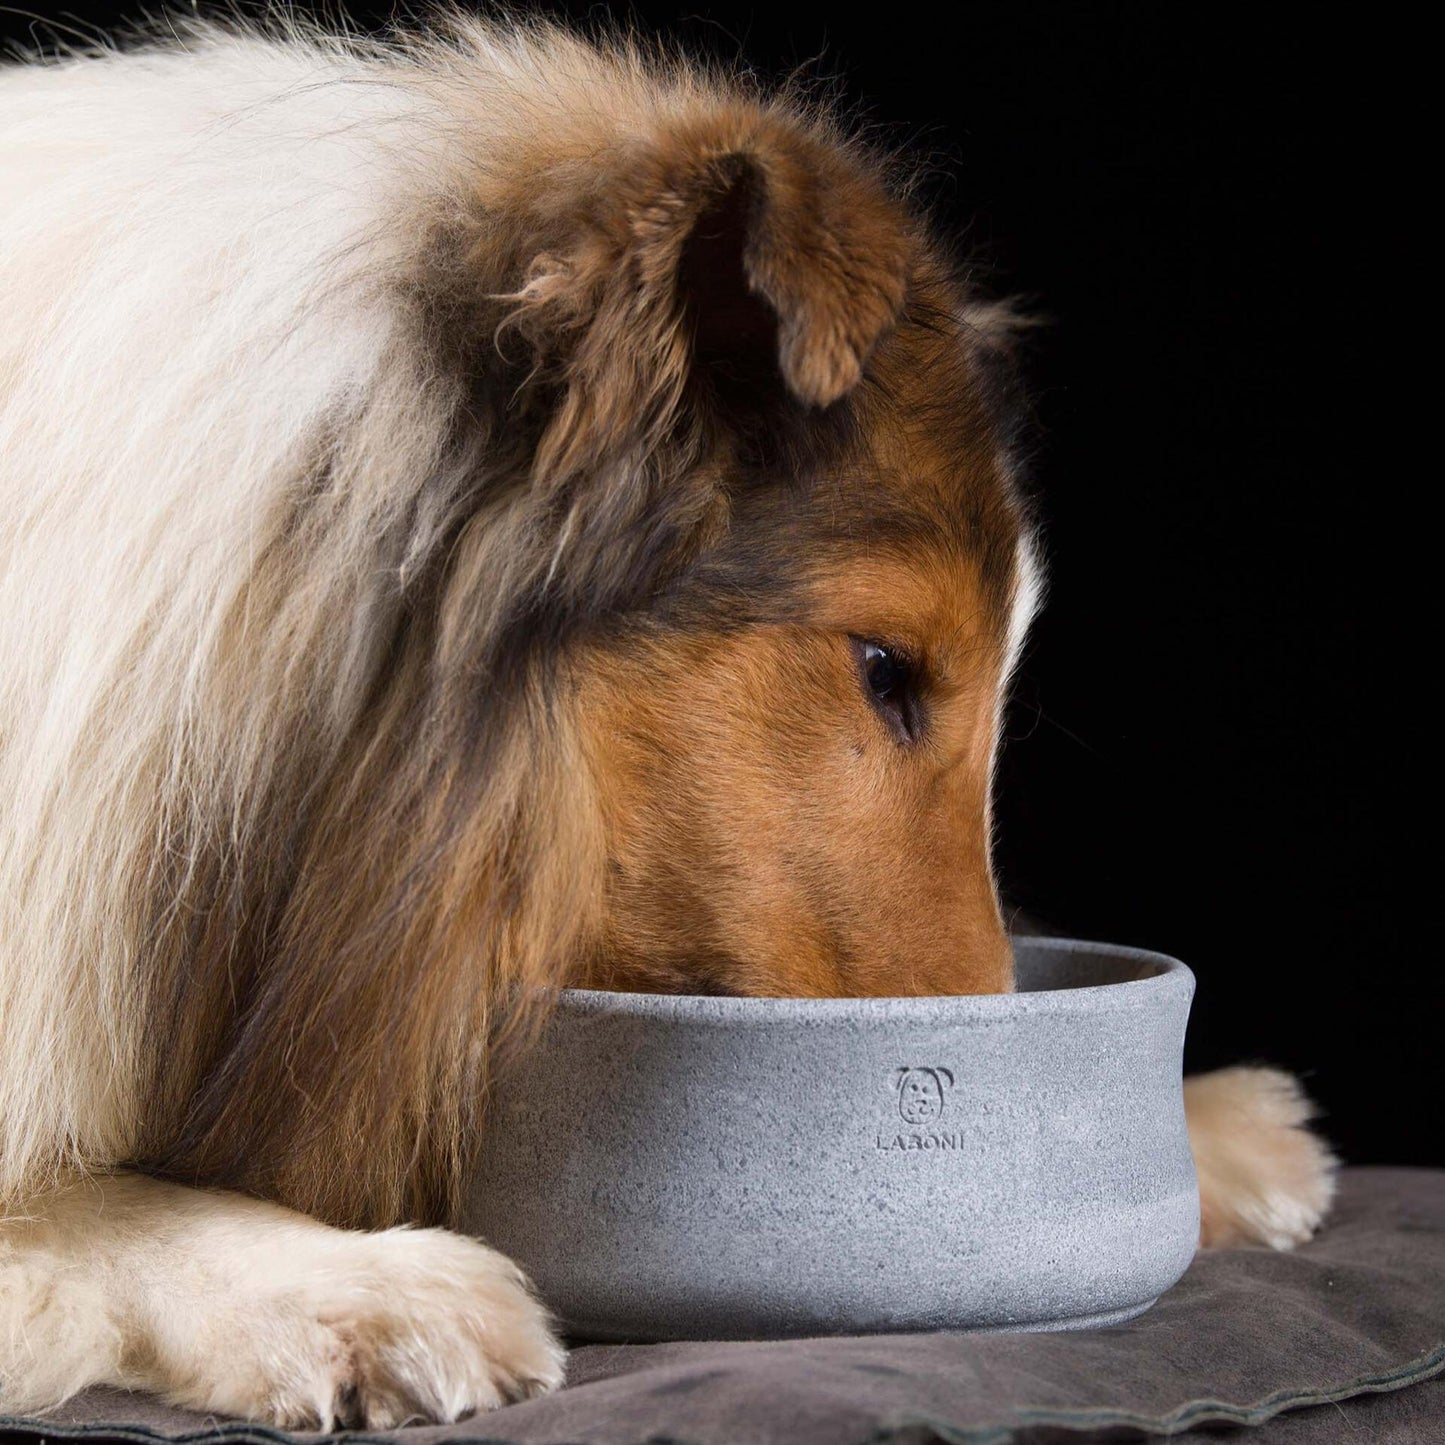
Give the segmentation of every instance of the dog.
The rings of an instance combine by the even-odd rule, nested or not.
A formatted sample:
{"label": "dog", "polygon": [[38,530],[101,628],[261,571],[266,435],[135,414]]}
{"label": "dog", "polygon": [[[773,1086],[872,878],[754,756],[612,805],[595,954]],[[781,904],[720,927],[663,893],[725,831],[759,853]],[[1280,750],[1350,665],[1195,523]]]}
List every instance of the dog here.
{"label": "dog", "polygon": [[[555,27],[455,18],[426,35],[374,44],[291,31],[191,28],[178,39],[0,71],[0,927],[0,1413],[35,1413],[98,1383],[142,1390],[197,1409],[306,1429],[450,1420],[559,1385],[565,1361],[543,1305],[508,1259],[448,1230],[478,1138],[489,1070],[528,1039],[558,986],[785,996],[950,994],[1009,990],[1013,965],[990,864],[990,782],[1007,683],[1043,589],[1039,546],[1020,476],[1014,314],[978,294],[908,198],[908,176],[808,99],[617,41],[592,42]],[[1240,1068],[1186,1083],[1206,1244],[1299,1242],[1327,1211],[1333,1164],[1292,1079]]]}

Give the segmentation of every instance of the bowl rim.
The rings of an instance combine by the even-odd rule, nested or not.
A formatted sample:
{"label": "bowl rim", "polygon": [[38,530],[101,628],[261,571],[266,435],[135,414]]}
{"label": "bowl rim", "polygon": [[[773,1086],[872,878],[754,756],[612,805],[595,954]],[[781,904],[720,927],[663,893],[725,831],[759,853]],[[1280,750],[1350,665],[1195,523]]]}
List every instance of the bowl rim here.
{"label": "bowl rim", "polygon": [[1118,1013],[1156,1006],[1173,997],[1192,998],[1196,979],[1187,965],[1172,956],[1148,949],[1091,940],[1030,935],[1014,938],[1014,947],[1064,955],[1100,956],[1151,966],[1148,976],[1111,983],[1032,991],[988,994],[846,997],[752,997],[647,993],[568,988],[558,992],[555,1007],[573,1016],[627,1019],[645,1018],[680,1023],[751,1025],[861,1021],[975,1022],[986,1024],[1035,1015]]}

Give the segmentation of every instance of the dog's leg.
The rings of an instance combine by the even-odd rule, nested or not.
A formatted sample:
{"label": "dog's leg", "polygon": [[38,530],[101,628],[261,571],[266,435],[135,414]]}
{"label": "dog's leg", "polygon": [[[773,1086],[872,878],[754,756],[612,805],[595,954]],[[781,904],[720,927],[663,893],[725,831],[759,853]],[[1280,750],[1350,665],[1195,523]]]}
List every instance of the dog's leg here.
{"label": "dog's leg", "polygon": [[1184,1084],[1186,1117],[1199,1180],[1201,1211],[1200,1243],[1205,1248],[1257,1243],[1284,1250],[1308,1239],[1319,1225],[1333,1199],[1337,1162],[1321,1139],[1306,1127],[1315,1110],[1293,1077],[1268,1068],[1236,1067],[1187,1078]]}
{"label": "dog's leg", "polygon": [[294,1428],[393,1427],[407,1420],[444,1421],[555,1387],[563,1376],[563,1355],[517,1267],[484,1245],[439,1230],[393,1230],[370,1234],[333,1229],[285,1209],[241,1196],[189,1189],[133,1175],[73,1183],[0,1221],[0,1414],[42,1411],[92,1383],[151,1391],[176,1404]]}

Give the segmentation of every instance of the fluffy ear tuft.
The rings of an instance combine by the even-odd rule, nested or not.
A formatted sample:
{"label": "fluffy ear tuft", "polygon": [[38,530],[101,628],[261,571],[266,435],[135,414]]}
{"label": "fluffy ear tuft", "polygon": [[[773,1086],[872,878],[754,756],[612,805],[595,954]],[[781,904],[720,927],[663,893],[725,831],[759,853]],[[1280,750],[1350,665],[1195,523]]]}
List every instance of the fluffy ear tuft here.
{"label": "fluffy ear tuft", "polygon": [[644,139],[609,137],[535,182],[533,189],[550,197],[541,234],[509,321],[536,343],[551,376],[563,382],[562,400],[539,452],[539,472],[555,480],[593,469],[606,457],[645,454],[675,430],[688,396],[754,412],[782,400],[822,409],[856,388],[873,349],[904,308],[917,248],[914,226],[871,167],[845,141],[792,115],[746,102],[713,100],[655,118]]}
{"label": "fluffy ear tuft", "polygon": [[[543,590],[594,610],[622,609],[648,594],[726,514],[728,463],[736,449],[810,423],[810,413],[838,404],[863,379],[870,355],[904,310],[924,247],[910,215],[888,193],[879,167],[821,123],[788,110],[702,87],[653,90],[642,114],[609,109],[603,92],[566,110],[577,127],[488,195],[461,274],[495,277],[487,302],[507,307],[496,329],[510,408],[530,408],[531,465],[522,546],[545,550]],[[525,341],[529,355],[513,359],[505,344],[512,335]]]}
{"label": "fluffy ear tuft", "polygon": [[912,251],[908,223],[872,177],[846,164],[846,152],[829,153],[809,137],[789,137],[723,155],[707,167],[703,180],[706,199],[683,248],[677,290],[693,321],[697,363],[705,367],[754,375],[763,352],[792,395],[805,404],[822,407],[837,401],[857,386],[872,348],[897,317],[905,301]]}

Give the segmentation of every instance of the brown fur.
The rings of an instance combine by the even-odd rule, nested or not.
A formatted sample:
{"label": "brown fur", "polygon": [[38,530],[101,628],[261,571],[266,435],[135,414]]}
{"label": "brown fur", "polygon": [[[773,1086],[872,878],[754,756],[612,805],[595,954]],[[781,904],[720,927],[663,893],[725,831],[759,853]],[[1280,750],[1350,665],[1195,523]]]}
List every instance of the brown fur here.
{"label": "brown fur", "polygon": [[[603,986],[793,995],[851,995],[989,991],[1009,987],[1010,964],[993,894],[988,858],[989,785],[1019,511],[970,380],[963,340],[905,321],[875,360],[876,388],[857,405],[857,437],[817,475],[794,476],[782,515],[773,495],[735,514],[732,532],[709,563],[727,580],[727,591],[700,599],[692,625],[645,627],[593,662],[584,713],[611,843],[607,917],[587,978]],[[925,671],[926,735],[917,745],[899,745],[867,703],[851,638],[880,638],[903,646]],[[702,568],[674,590],[709,592],[720,585]],[[766,586],[776,567],[790,567],[782,592]]]}

